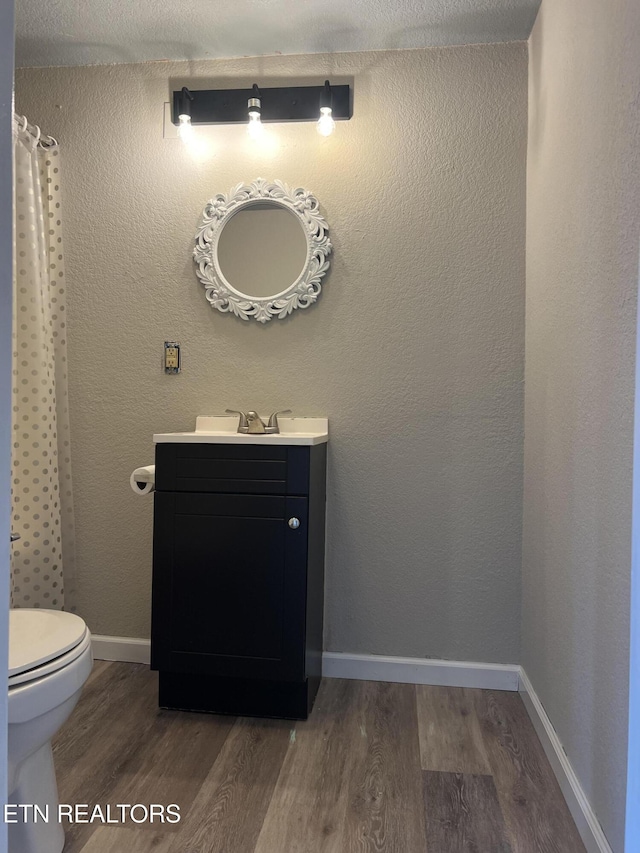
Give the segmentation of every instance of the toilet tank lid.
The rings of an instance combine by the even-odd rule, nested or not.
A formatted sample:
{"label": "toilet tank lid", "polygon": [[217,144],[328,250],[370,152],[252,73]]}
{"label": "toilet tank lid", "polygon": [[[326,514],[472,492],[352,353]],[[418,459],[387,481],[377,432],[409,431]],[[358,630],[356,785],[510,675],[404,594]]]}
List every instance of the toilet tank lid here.
{"label": "toilet tank lid", "polygon": [[72,613],[42,609],[33,609],[21,608],[10,610],[9,653],[9,676],[13,676],[48,662],[73,648],[81,642],[87,631],[86,625],[80,617]]}

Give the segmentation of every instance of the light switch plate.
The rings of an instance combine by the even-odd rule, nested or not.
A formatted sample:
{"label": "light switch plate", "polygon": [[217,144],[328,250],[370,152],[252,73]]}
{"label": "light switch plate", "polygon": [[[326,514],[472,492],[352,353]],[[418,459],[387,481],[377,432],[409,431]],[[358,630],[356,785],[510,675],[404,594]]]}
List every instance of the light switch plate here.
{"label": "light switch plate", "polygon": [[164,372],[168,374],[177,374],[181,372],[181,346],[179,342],[173,341],[165,341],[164,344],[164,360],[163,360]]}

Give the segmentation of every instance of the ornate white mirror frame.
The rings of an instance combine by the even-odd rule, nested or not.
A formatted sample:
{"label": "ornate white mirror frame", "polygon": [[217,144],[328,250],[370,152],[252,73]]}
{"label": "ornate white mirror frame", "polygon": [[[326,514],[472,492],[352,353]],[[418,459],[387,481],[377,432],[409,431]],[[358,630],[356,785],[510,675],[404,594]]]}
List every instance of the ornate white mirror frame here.
{"label": "ornate white mirror frame", "polygon": [[[228,194],[219,194],[207,202],[196,235],[196,242],[193,254],[199,279],[205,288],[206,297],[211,306],[223,312],[230,312],[245,320],[252,318],[264,324],[274,317],[284,319],[296,308],[307,308],[316,301],[321,291],[321,282],[330,266],[328,257],[332,250],[327,224],[319,211],[318,201],[309,191],[299,187],[292,189],[281,181],[268,182],[263,179],[258,179],[249,184],[240,184],[230,190]],[[221,270],[218,255],[218,243],[224,226],[240,209],[266,202],[280,206],[292,212],[299,220],[307,241],[307,256],[302,272],[294,282],[278,293],[264,297],[251,296],[236,289],[225,278]]]}

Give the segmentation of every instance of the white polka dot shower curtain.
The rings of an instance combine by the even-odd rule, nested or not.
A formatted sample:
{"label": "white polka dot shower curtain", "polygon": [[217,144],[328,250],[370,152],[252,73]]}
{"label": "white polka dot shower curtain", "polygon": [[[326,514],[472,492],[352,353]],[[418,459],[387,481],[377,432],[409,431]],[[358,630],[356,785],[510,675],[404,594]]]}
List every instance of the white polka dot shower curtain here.
{"label": "white polka dot shower curtain", "polygon": [[28,126],[26,120],[14,120],[15,193],[14,198],[14,238],[15,242],[13,356],[12,533],[21,536],[12,546],[12,606],[72,609],[74,535],[69,438],[66,350],[66,309],[60,197],[60,157],[56,140],[41,138],[39,130]]}

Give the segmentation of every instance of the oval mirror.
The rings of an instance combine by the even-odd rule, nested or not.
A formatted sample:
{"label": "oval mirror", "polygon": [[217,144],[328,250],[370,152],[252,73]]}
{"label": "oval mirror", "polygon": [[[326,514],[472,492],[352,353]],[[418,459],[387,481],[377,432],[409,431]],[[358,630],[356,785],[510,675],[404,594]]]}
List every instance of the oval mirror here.
{"label": "oval mirror", "polygon": [[326,222],[320,213],[317,199],[308,191],[301,188],[291,189],[281,181],[270,183],[260,179],[248,184],[241,184],[226,194],[218,194],[206,204],[196,236],[196,243],[193,255],[197,266],[197,274],[205,289],[206,298],[213,307],[247,320],[252,317],[263,324],[275,317],[283,319],[297,308],[305,308],[315,303],[321,291],[321,281],[329,267],[328,257],[332,250]]}
{"label": "oval mirror", "polygon": [[307,255],[307,240],[302,221],[286,208],[272,202],[257,202],[240,209],[226,221],[220,232],[217,247],[217,257],[221,272],[228,283],[237,291],[252,297],[264,298],[278,294],[292,286],[304,271]]}

